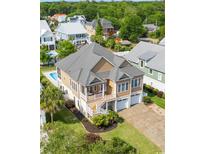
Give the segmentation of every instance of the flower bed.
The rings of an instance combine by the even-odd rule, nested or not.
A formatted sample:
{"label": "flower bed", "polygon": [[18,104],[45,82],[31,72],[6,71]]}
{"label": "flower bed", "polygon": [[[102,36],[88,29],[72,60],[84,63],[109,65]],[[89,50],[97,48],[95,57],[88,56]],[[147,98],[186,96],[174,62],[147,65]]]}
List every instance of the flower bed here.
{"label": "flower bed", "polygon": [[81,122],[86,130],[91,133],[97,133],[106,132],[111,130],[117,127],[117,123],[113,123],[113,124],[107,127],[98,127],[90,122],[75,106],[73,103],[74,102],[68,101],[70,102],[66,102],[65,107],[66,105],[66,108],[70,110]]}

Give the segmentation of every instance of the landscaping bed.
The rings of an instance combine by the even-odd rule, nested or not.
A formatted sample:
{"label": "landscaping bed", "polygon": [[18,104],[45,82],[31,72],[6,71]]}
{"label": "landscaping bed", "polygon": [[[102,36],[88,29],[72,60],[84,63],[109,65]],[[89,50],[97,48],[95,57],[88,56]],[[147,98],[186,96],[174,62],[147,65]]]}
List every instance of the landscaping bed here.
{"label": "landscaping bed", "polygon": [[160,90],[154,88],[149,85],[144,84],[144,88],[143,88],[145,93],[147,93],[147,95],[144,99],[145,104],[147,105],[151,103],[154,103],[160,107],[164,109],[165,109],[165,93],[161,91],[158,91]]}
{"label": "landscaping bed", "polygon": [[109,131],[117,127],[117,123],[113,123],[113,124],[107,127],[101,127],[101,128],[96,126],[89,121],[75,106],[71,101],[69,101],[65,103],[66,108],[72,112],[81,122],[86,130],[91,133],[100,133]]}

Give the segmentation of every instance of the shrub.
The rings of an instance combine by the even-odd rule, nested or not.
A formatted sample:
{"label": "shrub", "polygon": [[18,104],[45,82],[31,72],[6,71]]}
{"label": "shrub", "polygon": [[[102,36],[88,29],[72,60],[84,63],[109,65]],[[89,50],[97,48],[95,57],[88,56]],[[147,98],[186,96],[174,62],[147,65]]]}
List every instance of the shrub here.
{"label": "shrub", "polygon": [[116,112],[112,111],[109,111],[109,114],[107,116],[108,119],[111,124],[116,123],[114,122],[118,122],[119,118],[119,116]]}
{"label": "shrub", "polygon": [[144,98],[143,96],[143,101],[145,104],[149,104],[153,103],[153,102],[149,96],[145,96]]}
{"label": "shrub", "polygon": [[96,143],[96,141],[99,141],[103,139],[98,135],[93,133],[89,133],[87,134],[86,134],[85,138],[88,143]]}
{"label": "shrub", "polygon": [[109,111],[109,113],[107,114],[103,114],[96,116],[92,119],[93,123],[98,127],[106,127],[115,123],[122,121],[122,120],[117,113],[113,111]]}
{"label": "shrub", "polygon": [[93,144],[89,144],[89,152],[92,154],[134,154],[138,153],[137,149],[133,147],[129,144],[123,140],[117,137],[115,137],[110,140],[103,141],[103,140],[97,142]]}
{"label": "shrub", "polygon": [[164,92],[162,91],[158,91],[157,96],[161,98],[165,97],[164,94]]}
{"label": "shrub", "polygon": [[157,95],[159,91],[158,89],[154,88],[152,91],[154,95]]}
{"label": "shrub", "polygon": [[107,115],[101,114],[102,115],[95,116],[93,119],[93,123],[98,127],[107,127],[109,125],[109,121],[107,117]]}
{"label": "shrub", "polygon": [[49,82],[45,77],[41,77],[40,80],[40,81],[43,86],[44,88],[45,86],[45,88],[49,86],[50,83]]}

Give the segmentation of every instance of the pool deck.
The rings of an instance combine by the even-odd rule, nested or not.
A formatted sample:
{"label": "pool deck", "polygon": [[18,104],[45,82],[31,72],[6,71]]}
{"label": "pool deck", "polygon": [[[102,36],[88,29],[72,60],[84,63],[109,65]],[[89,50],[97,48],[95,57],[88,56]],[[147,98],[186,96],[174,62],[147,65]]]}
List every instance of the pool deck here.
{"label": "pool deck", "polygon": [[43,74],[54,86],[58,87],[58,82],[52,78],[49,74],[52,73],[56,73],[56,71],[47,71],[49,72],[44,72]]}

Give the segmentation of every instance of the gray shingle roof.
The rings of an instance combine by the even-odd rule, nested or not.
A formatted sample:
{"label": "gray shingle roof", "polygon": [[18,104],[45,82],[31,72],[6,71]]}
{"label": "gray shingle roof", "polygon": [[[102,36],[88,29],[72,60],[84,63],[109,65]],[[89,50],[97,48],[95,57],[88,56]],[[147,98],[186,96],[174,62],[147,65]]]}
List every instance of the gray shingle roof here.
{"label": "gray shingle roof", "polygon": [[56,29],[57,32],[63,33],[68,35],[79,34],[86,34],[87,32],[83,25],[79,22],[69,22],[67,23],[60,23]]}
{"label": "gray shingle roof", "polygon": [[[79,82],[84,85],[88,85],[96,78],[100,79],[103,81],[105,79],[110,79],[114,81],[116,81],[118,77],[119,72],[122,72],[127,74],[131,76],[135,75],[136,76],[140,76],[144,74],[143,72],[132,66],[129,66],[125,68],[119,68],[120,66],[125,60],[124,58],[114,55],[113,53],[109,51],[105,48],[96,43],[92,43],[84,46],[78,51],[68,56],[60,61],[56,63],[56,66],[61,69],[65,72],[69,74],[70,77],[74,80]],[[97,73],[92,72],[93,67],[103,58],[109,62],[113,65],[113,69],[109,72]],[[129,69],[133,69],[130,72]],[[134,68],[129,68],[132,67]],[[135,74],[132,73],[134,72]]]}
{"label": "gray shingle roof", "polygon": [[147,61],[148,61],[157,55],[157,52],[150,51],[146,51],[148,52],[145,52],[140,55],[139,54],[139,59],[141,59]]}
{"label": "gray shingle roof", "polygon": [[[136,45],[129,53],[124,56],[126,59],[130,61],[135,63],[139,63],[139,58],[141,58],[147,61],[147,67],[151,68],[158,71],[165,73],[165,47],[160,45],[150,43],[141,41],[141,42]],[[151,55],[155,55],[156,56],[151,56]]]}
{"label": "gray shingle roof", "polygon": [[[103,18],[100,18],[100,22],[102,27],[105,28],[114,28],[112,25],[111,21],[108,20]],[[87,24],[91,24],[93,28],[96,28],[97,24],[97,20],[96,19],[94,20],[90,23]]]}

